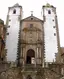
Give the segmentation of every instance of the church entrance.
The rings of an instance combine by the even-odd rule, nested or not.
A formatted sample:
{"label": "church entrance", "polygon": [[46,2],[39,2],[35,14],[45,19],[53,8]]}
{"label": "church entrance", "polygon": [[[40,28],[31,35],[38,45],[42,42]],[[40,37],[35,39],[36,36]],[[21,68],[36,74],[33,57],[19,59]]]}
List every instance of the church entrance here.
{"label": "church entrance", "polygon": [[29,49],[27,52],[26,63],[27,64],[34,64],[35,54],[35,53],[33,49]]}

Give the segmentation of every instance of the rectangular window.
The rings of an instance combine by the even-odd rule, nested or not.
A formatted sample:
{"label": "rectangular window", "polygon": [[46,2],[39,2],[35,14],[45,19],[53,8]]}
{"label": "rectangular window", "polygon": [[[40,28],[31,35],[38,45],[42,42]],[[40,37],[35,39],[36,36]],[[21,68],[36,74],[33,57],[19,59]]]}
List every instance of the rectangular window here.
{"label": "rectangular window", "polygon": [[52,11],[48,10],[48,14],[51,14],[51,12]]}
{"label": "rectangular window", "polygon": [[14,14],[16,14],[16,10],[14,8],[13,13]]}
{"label": "rectangular window", "polygon": [[34,27],[33,26],[33,24],[30,24],[30,28]]}

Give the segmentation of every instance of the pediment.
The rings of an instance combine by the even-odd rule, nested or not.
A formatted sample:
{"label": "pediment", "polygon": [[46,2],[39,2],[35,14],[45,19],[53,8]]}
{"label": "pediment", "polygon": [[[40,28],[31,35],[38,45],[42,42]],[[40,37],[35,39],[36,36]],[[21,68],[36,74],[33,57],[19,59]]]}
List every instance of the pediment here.
{"label": "pediment", "polygon": [[23,19],[23,21],[44,21],[34,16],[30,16],[28,17]]}

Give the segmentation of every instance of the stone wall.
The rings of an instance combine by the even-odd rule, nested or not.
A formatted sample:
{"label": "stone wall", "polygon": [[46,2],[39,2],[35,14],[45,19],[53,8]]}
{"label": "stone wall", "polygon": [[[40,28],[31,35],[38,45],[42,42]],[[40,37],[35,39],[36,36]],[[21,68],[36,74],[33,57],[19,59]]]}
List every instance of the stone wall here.
{"label": "stone wall", "polygon": [[40,67],[40,68],[35,67],[35,70],[26,70],[28,71],[24,70],[22,69],[24,68],[20,67],[12,66],[11,63],[6,63],[2,62],[1,64],[0,62],[0,79],[26,79],[26,78],[30,79],[31,76],[31,79],[59,79],[63,77],[64,76],[60,73],[62,72],[58,70],[62,70],[61,69],[63,66],[59,64],[49,64],[48,67],[43,67],[45,68]]}

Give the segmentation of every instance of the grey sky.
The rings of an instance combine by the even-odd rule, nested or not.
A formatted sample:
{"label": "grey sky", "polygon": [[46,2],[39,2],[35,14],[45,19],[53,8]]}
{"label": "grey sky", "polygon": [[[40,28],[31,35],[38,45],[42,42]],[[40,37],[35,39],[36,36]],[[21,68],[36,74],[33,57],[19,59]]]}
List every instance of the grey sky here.
{"label": "grey sky", "polygon": [[64,6],[64,0],[1,0],[0,3],[0,18],[4,20],[6,24],[6,20],[8,9],[8,7],[12,6],[17,3],[19,3],[23,8],[23,16],[25,17],[30,16],[30,11],[34,11],[33,15],[34,13],[34,16],[41,18],[41,14],[42,6],[46,4],[46,3],[50,3],[50,4],[55,6],[57,10],[56,13],[57,11],[58,21],[59,29],[60,33],[59,31],[60,35],[60,42],[61,46],[64,46],[64,8],[63,10]]}

